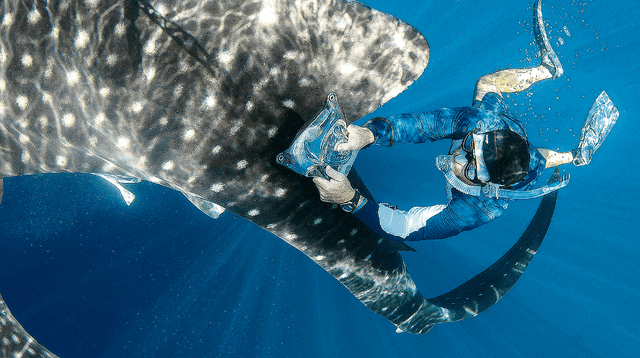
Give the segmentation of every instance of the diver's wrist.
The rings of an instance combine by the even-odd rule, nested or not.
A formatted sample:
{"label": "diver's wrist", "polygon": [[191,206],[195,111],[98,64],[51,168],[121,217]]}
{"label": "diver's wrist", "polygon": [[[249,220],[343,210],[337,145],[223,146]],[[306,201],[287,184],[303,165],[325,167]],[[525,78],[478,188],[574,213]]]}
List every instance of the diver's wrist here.
{"label": "diver's wrist", "polygon": [[374,143],[376,139],[375,135],[371,129],[369,128],[363,128],[367,130],[367,134],[366,136],[368,143],[367,141],[367,146],[369,146]]}
{"label": "diver's wrist", "polygon": [[368,200],[365,196],[361,196],[359,201],[356,207],[352,213],[354,213],[361,209],[367,202]]}
{"label": "diver's wrist", "polygon": [[362,142],[360,150],[361,149],[365,149],[369,147],[373,144],[374,144],[377,138],[377,131],[375,127],[365,126],[361,127],[359,128],[361,128],[360,137],[362,138],[361,142]]}
{"label": "diver's wrist", "polygon": [[353,213],[360,209],[365,204],[367,199],[363,196],[360,194],[358,190],[354,190],[354,194],[352,198],[349,200],[345,202],[340,204],[341,208],[345,211],[351,213]]}

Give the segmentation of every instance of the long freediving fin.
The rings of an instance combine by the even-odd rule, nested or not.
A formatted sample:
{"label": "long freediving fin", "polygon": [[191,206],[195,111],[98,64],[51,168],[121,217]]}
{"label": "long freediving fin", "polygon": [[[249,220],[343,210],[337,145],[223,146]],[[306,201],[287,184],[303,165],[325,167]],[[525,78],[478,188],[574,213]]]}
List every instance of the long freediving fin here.
{"label": "long freediving fin", "polygon": [[[487,269],[456,288],[440,296],[428,299],[429,302],[447,311],[447,321],[456,321],[473,317],[497,303],[515,284],[524,272],[538,250],[548,230],[555,208],[558,191],[554,191],[544,196],[534,216],[525,231],[517,242],[503,256]],[[561,180],[557,167],[549,181],[550,185]]]}
{"label": "long freediving fin", "polygon": [[573,162],[576,166],[580,166],[589,164],[592,158],[593,154],[597,150],[608,135],[612,128],[616,123],[619,116],[619,112],[605,91],[602,91],[593,104],[585,120],[585,122],[581,131],[580,142],[578,146],[572,153],[574,158]]}
{"label": "long freediving fin", "polygon": [[536,0],[534,5],[533,20],[533,27],[536,44],[541,52],[542,64],[549,69],[554,79],[562,76],[564,70],[558,57],[551,46],[550,42],[547,35],[542,16],[541,0]]}

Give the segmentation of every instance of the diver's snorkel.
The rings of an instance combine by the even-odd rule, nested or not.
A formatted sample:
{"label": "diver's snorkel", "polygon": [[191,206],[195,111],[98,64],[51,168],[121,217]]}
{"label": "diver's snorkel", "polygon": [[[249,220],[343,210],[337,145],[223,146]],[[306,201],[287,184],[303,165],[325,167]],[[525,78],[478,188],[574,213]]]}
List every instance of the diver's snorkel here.
{"label": "diver's snorkel", "polygon": [[488,182],[482,185],[471,185],[464,182],[457,177],[453,171],[454,156],[450,155],[441,155],[436,158],[436,165],[443,173],[448,183],[453,187],[463,193],[468,195],[489,197],[498,199],[502,198],[509,199],[527,199],[536,198],[547,194],[557,190],[567,185],[569,181],[569,174],[564,175],[556,182],[536,189],[519,191],[521,190],[502,189],[500,185],[494,183]]}

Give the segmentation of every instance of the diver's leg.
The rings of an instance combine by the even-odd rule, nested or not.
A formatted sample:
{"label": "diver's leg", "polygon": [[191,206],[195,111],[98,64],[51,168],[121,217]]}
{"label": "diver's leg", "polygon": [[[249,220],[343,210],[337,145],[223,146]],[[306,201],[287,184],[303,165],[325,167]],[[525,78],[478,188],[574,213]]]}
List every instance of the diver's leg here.
{"label": "diver's leg", "polygon": [[553,74],[545,64],[533,68],[515,69],[507,69],[484,75],[477,81],[474,94],[474,100],[482,100],[485,94],[490,92],[494,92],[499,94],[519,92],[525,90],[535,83],[546,79],[553,78]]}
{"label": "diver's leg", "polygon": [[557,152],[544,148],[538,148],[538,150],[543,156],[546,160],[546,164],[545,168],[549,168],[564,164],[568,164],[572,162],[574,158],[571,152]]}
{"label": "diver's leg", "polygon": [[481,100],[487,92],[494,92],[499,94],[506,93],[520,92],[528,88],[534,83],[546,79],[551,78],[555,79],[563,75],[563,70],[562,65],[558,57],[555,53],[548,38],[542,17],[541,2],[537,0],[534,5],[533,20],[534,37],[541,56],[541,64],[537,67],[521,69],[507,69],[482,76],[477,82],[474,94],[474,100]]}

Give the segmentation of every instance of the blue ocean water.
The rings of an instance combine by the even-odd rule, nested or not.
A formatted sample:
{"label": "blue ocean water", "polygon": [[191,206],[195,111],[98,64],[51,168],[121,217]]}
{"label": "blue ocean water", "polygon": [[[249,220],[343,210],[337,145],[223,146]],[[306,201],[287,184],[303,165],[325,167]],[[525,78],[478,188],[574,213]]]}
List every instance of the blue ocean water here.
{"label": "blue ocean water", "polygon": [[[639,113],[636,106],[640,33],[633,1],[544,1],[543,10],[550,37],[565,68],[565,77],[536,84],[526,92],[508,95],[508,104],[524,120],[531,142],[550,149],[569,150],[576,146],[584,117],[599,92],[605,89],[621,112],[618,123],[589,166],[565,168],[572,175],[571,184],[559,193],[555,215],[544,243],[520,281],[497,305],[473,319],[438,326],[423,336],[395,333],[395,326],[367,309],[333,278],[298,251],[249,222],[227,213],[216,221],[204,216],[177,192],[144,182],[132,188],[138,198],[128,208],[115,189],[99,178],[87,175],[44,175],[5,179],[4,197],[0,207],[0,292],[16,317],[37,340],[61,357],[414,357],[637,357],[640,352],[637,268],[640,246],[637,241],[639,192],[632,186],[640,171],[636,151]],[[539,64],[531,27],[532,1],[367,1],[367,5],[391,14],[418,28],[431,44],[431,60],[422,77],[407,90],[378,110],[374,116],[469,105],[477,77],[500,68],[533,66]],[[514,203],[503,217],[476,230],[443,241],[414,243],[417,252],[402,255],[424,296],[437,296],[470,278],[495,261],[518,238],[530,220],[538,201]],[[448,149],[448,142],[425,145],[362,150],[355,166],[377,199],[405,208],[444,202],[444,178],[434,167],[434,157]]]}

